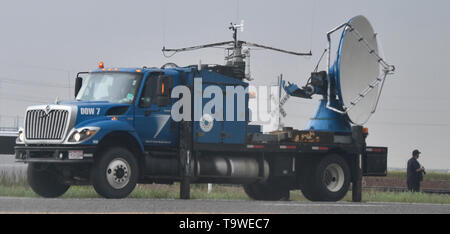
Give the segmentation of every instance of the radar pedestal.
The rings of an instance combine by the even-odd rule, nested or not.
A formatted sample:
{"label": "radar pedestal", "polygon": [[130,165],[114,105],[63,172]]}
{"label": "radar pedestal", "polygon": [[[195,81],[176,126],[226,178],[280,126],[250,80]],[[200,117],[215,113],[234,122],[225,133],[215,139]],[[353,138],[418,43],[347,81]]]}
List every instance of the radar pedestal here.
{"label": "radar pedestal", "polygon": [[329,131],[341,133],[349,133],[352,131],[347,117],[346,116],[335,112],[331,110],[326,107],[327,103],[327,99],[322,99],[319,105],[313,118],[311,119],[306,127],[306,130],[321,131]]}

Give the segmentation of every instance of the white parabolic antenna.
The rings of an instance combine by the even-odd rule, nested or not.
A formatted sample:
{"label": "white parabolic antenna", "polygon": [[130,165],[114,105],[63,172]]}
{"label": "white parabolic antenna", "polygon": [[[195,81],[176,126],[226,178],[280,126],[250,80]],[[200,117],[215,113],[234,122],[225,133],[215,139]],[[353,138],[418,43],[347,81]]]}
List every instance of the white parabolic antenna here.
{"label": "white parabolic antenna", "polygon": [[372,27],[368,20],[363,16],[356,16],[349,21],[348,26],[343,31],[339,47],[337,53],[337,60],[335,66],[335,74],[338,96],[346,110],[349,119],[353,124],[362,125],[368,121],[372,114],[376,105],[379,93],[379,88],[376,84],[380,76],[380,66],[378,56],[374,56],[374,54],[378,55],[378,46],[376,36]]}

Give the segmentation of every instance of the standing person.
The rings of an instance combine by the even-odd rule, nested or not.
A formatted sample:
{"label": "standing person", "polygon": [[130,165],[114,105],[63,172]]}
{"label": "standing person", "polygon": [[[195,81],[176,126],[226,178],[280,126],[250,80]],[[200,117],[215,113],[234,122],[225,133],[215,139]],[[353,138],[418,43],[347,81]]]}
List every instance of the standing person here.
{"label": "standing person", "polygon": [[418,149],[414,150],[412,154],[412,158],[408,160],[407,167],[407,182],[408,190],[414,192],[420,192],[420,183],[423,179],[423,173],[425,173],[425,169],[420,164],[417,159],[418,159],[421,153]]}

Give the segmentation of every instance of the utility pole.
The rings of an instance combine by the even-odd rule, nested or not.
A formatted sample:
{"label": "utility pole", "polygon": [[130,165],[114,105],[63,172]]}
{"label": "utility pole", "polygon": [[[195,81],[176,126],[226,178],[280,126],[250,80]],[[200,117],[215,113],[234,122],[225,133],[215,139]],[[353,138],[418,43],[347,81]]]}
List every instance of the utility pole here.
{"label": "utility pole", "polygon": [[281,114],[282,110],[281,100],[282,86],[283,74],[279,74],[281,75],[278,78],[278,82],[279,90],[278,94],[279,98],[278,101],[279,105],[278,106],[279,110],[278,121],[278,130],[280,130],[281,131],[283,127],[282,122],[281,124],[282,118]]}

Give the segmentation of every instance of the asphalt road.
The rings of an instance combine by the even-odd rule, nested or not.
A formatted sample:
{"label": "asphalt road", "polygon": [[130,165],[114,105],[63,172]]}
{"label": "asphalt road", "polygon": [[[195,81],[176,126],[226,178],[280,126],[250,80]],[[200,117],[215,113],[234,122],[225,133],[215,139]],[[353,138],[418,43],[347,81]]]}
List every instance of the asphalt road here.
{"label": "asphalt road", "polygon": [[293,202],[275,202],[220,200],[189,200],[167,199],[122,199],[118,200],[100,199],[55,199],[33,198],[0,197],[0,213],[213,213],[217,214],[224,213],[253,214],[251,213],[290,214],[401,214],[450,214],[450,205],[416,204],[390,203],[362,203],[360,204],[347,202],[333,203]]}

